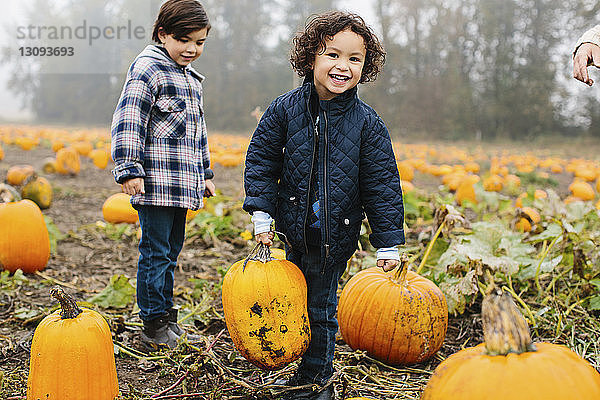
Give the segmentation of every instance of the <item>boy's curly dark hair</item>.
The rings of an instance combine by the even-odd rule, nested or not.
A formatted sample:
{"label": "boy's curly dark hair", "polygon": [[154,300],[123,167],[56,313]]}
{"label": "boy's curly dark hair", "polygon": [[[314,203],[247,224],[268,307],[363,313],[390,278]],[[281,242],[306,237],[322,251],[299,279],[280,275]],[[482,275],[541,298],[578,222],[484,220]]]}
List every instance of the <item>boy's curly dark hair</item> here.
{"label": "boy's curly dark hair", "polygon": [[293,39],[293,44],[290,59],[291,65],[301,78],[312,72],[312,66],[318,51],[324,51],[325,40],[330,40],[339,32],[349,29],[363,38],[366,46],[366,55],[361,77],[359,83],[374,81],[383,68],[386,54],[379,40],[372,30],[359,15],[340,11],[330,11],[313,15],[306,25],[304,31],[297,32]]}

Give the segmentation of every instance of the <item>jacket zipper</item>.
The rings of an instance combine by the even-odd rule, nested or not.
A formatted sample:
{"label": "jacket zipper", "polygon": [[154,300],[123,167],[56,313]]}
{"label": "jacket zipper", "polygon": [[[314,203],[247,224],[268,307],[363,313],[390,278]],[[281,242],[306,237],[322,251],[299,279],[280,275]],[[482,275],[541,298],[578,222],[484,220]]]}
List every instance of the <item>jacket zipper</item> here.
{"label": "jacket zipper", "polygon": [[309,173],[309,178],[308,189],[306,199],[306,210],[303,223],[303,234],[305,250],[305,253],[308,254],[308,246],[306,238],[306,227],[309,210],[311,206],[309,203],[311,190],[312,177],[314,166],[315,152],[318,151],[318,130],[315,121],[313,121],[312,115],[310,112],[310,103],[311,93],[309,92],[307,103],[307,107],[309,111],[310,120],[314,131],[313,152],[311,160],[311,167]]}
{"label": "jacket zipper", "polygon": [[[330,235],[328,213],[328,184],[327,171],[328,149],[328,130],[327,126],[328,122],[327,118],[327,114],[328,113],[324,112],[324,116],[325,128],[323,138],[324,136],[324,147],[323,168],[324,176],[323,183],[324,193],[323,216],[323,220],[325,228],[326,241],[324,245],[325,249],[325,259],[329,257],[330,245]],[[322,273],[324,273],[325,263],[324,259]]]}

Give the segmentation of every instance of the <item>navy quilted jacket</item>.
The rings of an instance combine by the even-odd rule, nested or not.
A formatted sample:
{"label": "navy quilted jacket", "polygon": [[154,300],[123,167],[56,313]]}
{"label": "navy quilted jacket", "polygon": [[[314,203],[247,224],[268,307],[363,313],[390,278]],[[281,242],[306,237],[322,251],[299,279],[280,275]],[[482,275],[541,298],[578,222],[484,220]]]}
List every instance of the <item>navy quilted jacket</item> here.
{"label": "navy quilted jacket", "polygon": [[[315,127],[308,103],[315,84],[307,80],[302,86],[278,97],[265,112],[254,133],[247,152],[244,179],[246,194],[243,208],[250,213],[257,210],[267,212],[275,219],[276,229],[286,235],[295,251],[306,251],[305,228],[308,215],[311,171],[317,169],[319,183],[319,198],[321,206],[321,238],[324,266],[347,261],[356,249],[362,220],[365,211],[372,231],[370,241],[375,248],[390,247],[404,243],[402,194],[400,180],[388,130],[381,119],[372,108],[358,98],[356,87],[328,101],[319,101],[319,127],[318,144],[315,140]],[[313,162],[314,151],[318,151],[318,162]]]}

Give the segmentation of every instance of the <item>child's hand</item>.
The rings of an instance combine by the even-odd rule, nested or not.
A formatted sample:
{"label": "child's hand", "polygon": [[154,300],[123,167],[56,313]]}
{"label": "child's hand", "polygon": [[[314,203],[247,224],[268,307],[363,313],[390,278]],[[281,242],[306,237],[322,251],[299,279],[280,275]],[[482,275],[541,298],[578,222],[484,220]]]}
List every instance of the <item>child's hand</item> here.
{"label": "child's hand", "polygon": [[377,260],[377,266],[382,268],[385,272],[390,271],[397,267],[398,263],[398,260],[394,259],[379,259],[381,260]]}
{"label": "child's hand", "polygon": [[213,181],[211,180],[206,180],[205,183],[205,190],[203,196],[206,197],[211,197],[215,195],[216,193],[216,187]]}
{"label": "child's hand", "polygon": [[268,246],[272,246],[274,237],[274,233],[275,232],[271,231],[270,232],[266,232],[255,235],[255,240],[260,243],[262,243]]}
{"label": "child's hand", "polygon": [[600,46],[590,43],[583,43],[577,50],[573,59],[573,76],[574,78],[583,82],[592,87],[593,81],[589,76],[587,67],[592,65],[597,67],[600,66]]}
{"label": "child's hand", "polygon": [[126,180],[122,185],[122,190],[123,192],[132,196],[136,194],[141,194],[145,193],[144,185],[144,181],[143,178],[131,178],[133,179]]}

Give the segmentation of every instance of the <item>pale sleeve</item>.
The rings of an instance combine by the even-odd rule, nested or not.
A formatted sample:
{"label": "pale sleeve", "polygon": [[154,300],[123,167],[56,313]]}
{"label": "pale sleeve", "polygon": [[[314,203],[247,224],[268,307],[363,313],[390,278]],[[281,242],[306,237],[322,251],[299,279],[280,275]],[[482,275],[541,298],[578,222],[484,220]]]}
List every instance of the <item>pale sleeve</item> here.
{"label": "pale sleeve", "polygon": [[578,48],[584,43],[591,43],[600,46],[600,25],[597,25],[587,31],[581,36],[577,42],[573,52],[573,56],[576,53]]}

